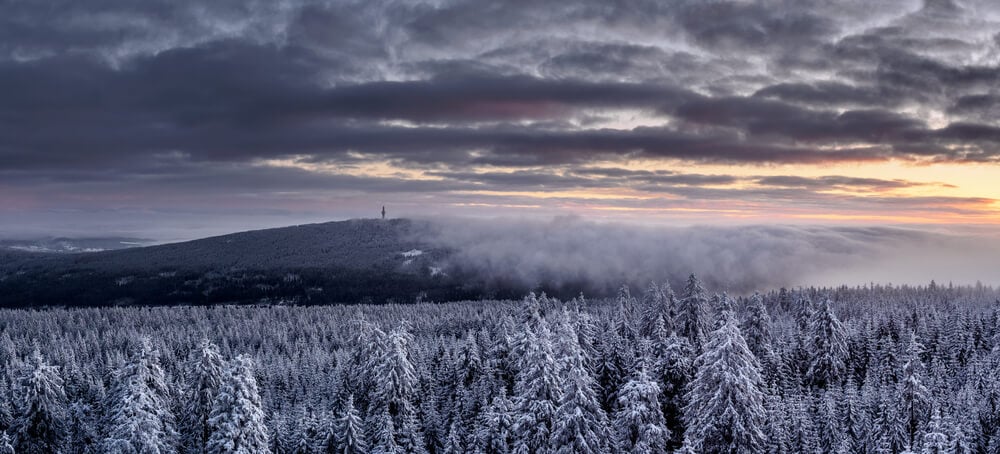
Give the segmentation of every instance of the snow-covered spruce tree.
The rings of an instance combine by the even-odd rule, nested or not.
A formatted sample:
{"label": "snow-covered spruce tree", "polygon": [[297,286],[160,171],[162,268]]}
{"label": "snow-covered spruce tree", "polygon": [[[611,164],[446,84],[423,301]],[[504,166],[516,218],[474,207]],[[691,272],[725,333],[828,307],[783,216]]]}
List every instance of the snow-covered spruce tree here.
{"label": "snow-covered spruce tree", "polygon": [[976,435],[974,444],[977,452],[1000,452],[1000,383],[995,382],[992,378],[994,361],[980,361],[972,362],[969,373],[974,377],[966,384],[966,388],[962,393],[968,396],[968,402],[977,407],[976,417],[972,418],[971,431]]}
{"label": "snow-covered spruce tree", "polygon": [[15,404],[12,401],[11,394],[6,378],[0,378],[0,432],[9,430],[14,419],[12,406]]}
{"label": "snow-covered spruce tree", "polygon": [[838,403],[838,412],[841,426],[844,432],[840,445],[846,452],[859,453],[866,453],[871,431],[869,416],[859,401],[856,385],[853,379],[849,377],[844,387],[843,397]]}
{"label": "snow-covered spruce tree", "polygon": [[[414,403],[419,384],[419,378],[411,357],[411,347],[414,341],[405,324],[390,331],[385,339],[381,354],[372,367],[372,394],[370,401],[369,414],[379,414],[384,410],[393,418],[396,446],[409,452],[419,452],[424,449],[425,441],[418,417],[417,407]],[[443,364],[454,365],[454,361],[449,357]],[[456,378],[456,374],[452,371],[447,377]]]}
{"label": "snow-covered spruce tree", "polygon": [[266,424],[269,429],[270,448],[271,452],[275,453],[284,454],[289,452],[293,449],[292,441],[287,439],[287,436],[293,432],[293,425],[289,423],[284,413],[278,412],[274,412],[269,419]]}
{"label": "snow-covered spruce tree", "polygon": [[416,410],[411,409],[406,411],[399,417],[400,421],[400,426],[396,433],[398,447],[408,454],[427,454],[426,441],[422,429],[422,425]]}
{"label": "snow-covered spruce tree", "polygon": [[563,310],[551,323],[552,353],[557,365],[557,375],[562,378],[568,377],[571,372],[578,368],[585,368],[586,361],[579,343],[579,339],[572,318],[572,314],[567,310]]}
{"label": "snow-covered spruce tree", "polygon": [[813,313],[815,309],[812,300],[805,296],[800,296],[796,299],[794,315],[797,327],[801,333],[808,334],[810,330],[810,322],[813,317]]}
{"label": "snow-covered spruce tree", "polygon": [[464,444],[460,434],[461,430],[459,426],[459,420],[454,420],[449,428],[448,434],[442,452],[444,454],[461,454],[465,452]]}
{"label": "snow-covered spruce tree", "polygon": [[893,404],[893,400],[891,396],[891,390],[883,389],[884,394],[889,392],[890,396],[881,397],[878,402],[874,404],[877,414],[873,424],[874,428],[873,437],[875,452],[899,453],[906,448],[907,444],[908,435],[897,408]]}
{"label": "snow-covered spruce tree", "polygon": [[484,365],[480,347],[476,339],[475,333],[469,331],[460,343],[456,355],[457,376],[459,384],[467,388],[472,386],[481,373],[483,373]]}
{"label": "snow-covered spruce tree", "polygon": [[900,407],[899,412],[906,432],[908,445],[915,446],[919,440],[917,435],[923,431],[930,416],[931,406],[931,399],[928,391],[921,381],[922,365],[920,357],[924,347],[917,341],[915,334],[911,333],[907,347],[906,362],[903,368],[903,379],[899,386],[898,400]]}
{"label": "snow-covered spruce tree", "polygon": [[671,450],[676,450],[682,445],[684,432],[683,409],[686,404],[684,394],[694,372],[692,357],[692,348],[685,338],[679,337],[673,332],[667,333],[663,323],[658,323],[654,335],[651,351],[651,363],[650,372],[655,381],[661,384],[662,393],[660,397],[661,409],[669,435],[667,447]]}
{"label": "snow-covered spruce tree", "polygon": [[514,387],[514,424],[512,432],[514,443],[514,452],[521,454],[551,452],[550,437],[555,426],[557,404],[562,400],[561,383],[558,376],[558,364],[553,357],[549,330],[544,320],[539,325],[536,333],[525,327],[527,334],[526,350]]}
{"label": "snow-covered spruce tree", "polygon": [[15,408],[16,416],[10,429],[14,439],[14,448],[17,453],[32,454],[54,453],[61,452],[64,446],[65,423],[67,411],[67,403],[62,379],[56,367],[48,364],[36,346],[17,382]]}
{"label": "snow-covered spruce tree", "polygon": [[94,407],[83,399],[77,399],[70,403],[68,409],[67,424],[68,428],[67,435],[67,443],[69,447],[67,454],[88,454],[98,452],[102,441],[99,432],[99,415]]}
{"label": "snow-covered spruce tree", "polygon": [[149,339],[144,338],[127,364],[115,374],[113,387],[110,394],[108,434],[104,444],[106,452],[121,453],[167,453],[176,451],[177,435],[174,425],[174,416],[169,409],[170,389],[164,372],[159,363],[158,354],[153,348]]}
{"label": "snow-covered spruce tree", "polygon": [[15,454],[15,450],[13,445],[13,441],[6,431],[0,431],[0,454]]}
{"label": "snow-covered spruce tree", "polygon": [[599,340],[597,364],[596,365],[599,390],[599,401],[606,412],[613,412],[617,399],[617,392],[629,375],[628,369],[634,361],[632,348],[629,341],[621,336],[611,327],[606,327]]}
{"label": "snow-covered spruce tree", "polygon": [[598,339],[600,330],[595,322],[595,317],[591,313],[581,311],[578,304],[572,311],[572,318],[577,336],[578,343],[583,353],[583,356],[586,367],[596,376],[598,367],[597,366],[598,360],[601,356],[598,347]]}
{"label": "snow-covered spruce tree", "polygon": [[638,331],[635,326],[635,312],[636,300],[631,295],[628,285],[623,285],[619,290],[616,302],[617,309],[614,311],[613,328],[617,335],[629,342],[634,342],[638,337]]}
{"label": "snow-covered spruce tree", "polygon": [[948,454],[971,454],[975,452],[975,447],[966,425],[952,421],[948,425],[948,431],[949,441],[948,448],[945,452]]}
{"label": "snow-covered spruce tree", "polygon": [[810,453],[819,452],[818,447],[818,442],[813,422],[808,410],[808,406],[805,401],[809,397],[801,395],[787,396],[785,400],[788,407],[789,425],[787,429],[789,451],[796,453]]}
{"label": "snow-covered spruce tree", "polygon": [[356,396],[355,403],[363,414],[367,412],[369,404],[369,398],[373,391],[372,387],[374,383],[374,366],[377,360],[381,358],[385,347],[385,333],[365,318],[363,313],[359,312],[350,323],[352,328],[351,351],[346,369],[346,391]]}
{"label": "snow-covered spruce tree", "polygon": [[562,397],[556,409],[554,426],[550,438],[549,445],[559,453],[576,453],[585,454],[606,452],[609,432],[607,415],[601,407],[594,390],[596,383],[585,366],[582,351],[578,344],[576,334],[572,326],[567,323],[559,323],[556,343],[559,347],[557,361],[561,366],[560,375],[562,379]]}
{"label": "snow-covered spruce tree", "polygon": [[[437,391],[427,393],[420,403],[420,414],[423,424],[423,433],[428,446],[438,449],[443,445],[447,435],[447,418],[442,415],[442,411],[446,412],[450,411],[448,405],[438,405]],[[372,432],[367,432],[370,441]]]}
{"label": "snow-covered spruce tree", "polygon": [[313,450],[313,447],[308,438],[303,436],[301,431],[295,435],[297,435],[295,445],[291,452],[288,454],[312,454]]}
{"label": "snow-covered spruce tree", "polygon": [[63,368],[64,386],[68,402],[66,442],[67,448],[64,454],[89,454],[99,452],[102,441],[100,432],[101,418],[106,398],[103,381],[95,375],[92,368],[80,366],[75,356],[68,359],[68,364]]}
{"label": "snow-covered spruce tree", "polygon": [[825,297],[815,309],[809,322],[809,346],[810,362],[806,377],[808,382],[817,387],[824,388],[830,385],[839,385],[845,371],[845,360],[847,356],[846,334],[843,326],[832,310],[831,301]]}
{"label": "snow-covered spruce tree", "polygon": [[683,297],[679,300],[676,317],[673,324],[679,335],[686,338],[693,348],[699,351],[709,324],[707,309],[708,300],[705,289],[700,280],[692,273],[688,278]]}
{"label": "snow-covered spruce tree", "polygon": [[334,419],[325,450],[326,454],[366,454],[368,450],[368,444],[365,435],[363,422],[354,404],[354,396],[349,394],[339,415]]}
{"label": "snow-covered spruce tree", "polygon": [[475,451],[485,454],[507,454],[511,452],[512,438],[511,430],[514,423],[510,400],[506,397],[506,393],[502,387],[479,418],[475,433]]}
{"label": "snow-covered spruce tree", "polygon": [[812,410],[817,441],[819,452],[835,452],[840,446],[840,440],[845,438],[836,410],[836,401],[841,397],[839,388],[824,391],[821,395],[815,396],[812,402]]}
{"label": "snow-covered spruce tree", "polygon": [[394,329],[388,334],[381,357],[375,362],[373,369],[372,395],[370,400],[375,411],[380,411],[383,407],[393,417],[397,427],[401,426],[401,416],[414,410],[412,403],[417,389],[418,379],[410,354],[410,346],[414,339],[405,326],[401,326]]}
{"label": "snow-covered spruce tree", "polygon": [[371,419],[371,424],[369,428],[372,434],[373,444],[371,454],[402,454],[406,452],[397,445],[393,418],[389,413],[387,408],[382,408],[382,410]]}
{"label": "snow-covered spruce tree", "polygon": [[183,445],[187,453],[200,454],[205,452],[210,433],[209,419],[216,396],[220,388],[225,370],[225,363],[216,346],[206,339],[201,342],[197,348],[193,350],[186,366],[185,377],[186,388],[183,397],[184,401],[182,406],[184,410],[181,416],[181,429],[183,436]]}
{"label": "snow-covered spruce tree", "polygon": [[542,320],[542,307],[535,293],[531,292],[522,300],[521,304],[517,309],[517,322],[522,325],[534,330],[538,327]]}
{"label": "snow-covered spruce tree", "polygon": [[766,414],[763,405],[765,396],[761,389],[761,380],[758,362],[747,346],[739,329],[737,320],[731,312],[726,312],[722,326],[711,333],[702,353],[697,360],[697,372],[686,394],[688,402],[685,412],[686,425],[685,445],[697,452],[708,454],[763,453],[765,448],[764,429]]}
{"label": "snow-covered spruce tree", "polygon": [[777,307],[781,312],[788,313],[792,312],[793,307],[794,303],[794,299],[791,292],[787,288],[784,287],[780,288],[776,300]]}
{"label": "snow-covered spruce tree", "polygon": [[718,329],[725,321],[724,315],[728,312],[736,313],[735,312],[732,301],[726,292],[714,294],[711,299],[710,304],[713,310],[714,317],[713,321],[712,330]]}
{"label": "snow-covered spruce tree", "polygon": [[662,317],[665,320],[673,321],[673,293],[668,283],[661,285],[651,282],[648,287],[643,299],[643,308],[639,332],[642,337],[648,338],[652,336],[657,320]]}
{"label": "snow-covered spruce tree", "polygon": [[789,447],[790,442],[790,438],[788,434],[788,427],[789,421],[788,410],[782,401],[781,397],[772,392],[768,392],[765,398],[765,410],[767,414],[767,420],[764,432],[768,440],[766,453],[771,454],[788,454],[792,452]]}
{"label": "snow-covered spruce tree", "polygon": [[318,417],[312,407],[307,405],[307,406],[300,407],[298,417],[298,426],[295,431],[294,435],[294,444],[295,448],[292,454],[311,454],[317,450],[322,441],[325,441],[325,436],[321,435],[321,424]]}
{"label": "snow-covered spruce tree", "polygon": [[649,376],[645,365],[647,361],[643,361],[636,371],[619,392],[618,410],[615,415],[614,424],[618,452],[636,454],[648,454],[666,452],[668,441],[671,437],[661,410],[659,399],[661,392],[659,384]]}
{"label": "snow-covered spruce tree", "polygon": [[923,436],[922,451],[923,454],[953,454],[950,446],[948,437],[944,432],[941,415],[939,409],[935,409],[927,430]]}
{"label": "snow-covered spruce tree", "polygon": [[750,349],[761,362],[768,361],[772,354],[771,349],[771,335],[770,331],[771,319],[763,302],[763,299],[759,293],[755,292],[749,299],[746,309],[746,316],[741,325],[741,330]]}
{"label": "snow-covered spruce tree", "polygon": [[270,449],[267,429],[264,423],[264,416],[252,359],[245,355],[241,355],[230,362],[224,376],[219,392],[215,398],[209,420],[209,424],[211,431],[207,446],[207,452],[213,454],[234,454],[269,453]]}

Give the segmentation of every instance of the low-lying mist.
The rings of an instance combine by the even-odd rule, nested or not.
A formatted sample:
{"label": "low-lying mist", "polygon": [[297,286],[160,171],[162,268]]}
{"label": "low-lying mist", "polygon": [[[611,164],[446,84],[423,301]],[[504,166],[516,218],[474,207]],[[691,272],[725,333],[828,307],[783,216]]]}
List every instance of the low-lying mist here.
{"label": "low-lying mist", "polygon": [[481,220],[459,219],[428,221],[424,241],[450,250],[448,271],[481,280],[497,289],[512,286],[570,291],[579,290],[607,294],[623,283],[642,288],[652,281],[669,281],[676,290],[689,273],[696,273],[711,289],[738,292],[776,287],[857,285],[870,283],[889,284],[928,284],[932,279],[940,283],[973,284],[980,281],[986,284],[1000,283],[1000,240],[980,233],[955,234],[907,228],[867,227],[785,226],[772,225],[730,226],[658,227],[593,222],[573,217],[559,217],[548,221],[526,220]]}

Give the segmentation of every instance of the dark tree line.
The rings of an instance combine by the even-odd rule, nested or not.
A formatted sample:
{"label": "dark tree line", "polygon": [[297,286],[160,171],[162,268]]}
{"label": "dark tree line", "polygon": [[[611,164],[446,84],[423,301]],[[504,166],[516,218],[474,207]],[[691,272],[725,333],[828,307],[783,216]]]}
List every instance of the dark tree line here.
{"label": "dark tree line", "polygon": [[491,453],[906,453],[1000,453],[1000,341],[998,292],[986,287],[871,287],[785,290],[734,297],[708,292],[693,275],[677,295],[666,285],[651,284],[640,297],[623,288],[616,299],[590,301],[580,297],[566,302],[531,294],[522,300],[402,305],[291,307],[287,306],[147,307],[0,311],[0,453],[175,453]]}

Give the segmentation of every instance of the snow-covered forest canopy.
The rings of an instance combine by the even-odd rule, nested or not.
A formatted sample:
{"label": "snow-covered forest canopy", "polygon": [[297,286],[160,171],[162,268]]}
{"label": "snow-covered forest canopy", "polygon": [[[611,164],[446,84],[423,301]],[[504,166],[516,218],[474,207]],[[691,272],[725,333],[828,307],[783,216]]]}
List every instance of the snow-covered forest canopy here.
{"label": "snow-covered forest canopy", "polygon": [[640,292],[624,288],[615,299],[561,301],[534,293],[519,301],[473,301],[439,304],[333,306],[231,306],[121,307],[0,311],[0,453],[95,452],[146,453],[429,453],[668,452],[699,453],[992,453],[1000,449],[1000,292],[992,288],[939,286],[783,289],[735,296],[708,290],[692,275],[684,289],[652,284]]}

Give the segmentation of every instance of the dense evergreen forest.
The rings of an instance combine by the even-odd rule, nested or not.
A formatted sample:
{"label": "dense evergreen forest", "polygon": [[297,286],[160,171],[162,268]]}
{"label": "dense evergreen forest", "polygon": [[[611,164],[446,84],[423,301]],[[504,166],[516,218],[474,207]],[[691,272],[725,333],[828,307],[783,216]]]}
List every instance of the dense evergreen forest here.
{"label": "dense evergreen forest", "polygon": [[642,293],[623,288],[616,299],[561,301],[534,293],[519,301],[474,301],[440,304],[325,306],[223,306],[123,307],[0,311],[0,453],[166,453],[429,453],[657,453],[989,453],[1000,452],[1000,303],[998,290],[980,286],[867,287],[784,290],[738,296],[708,292],[693,275],[676,294],[669,286],[652,284]]}

